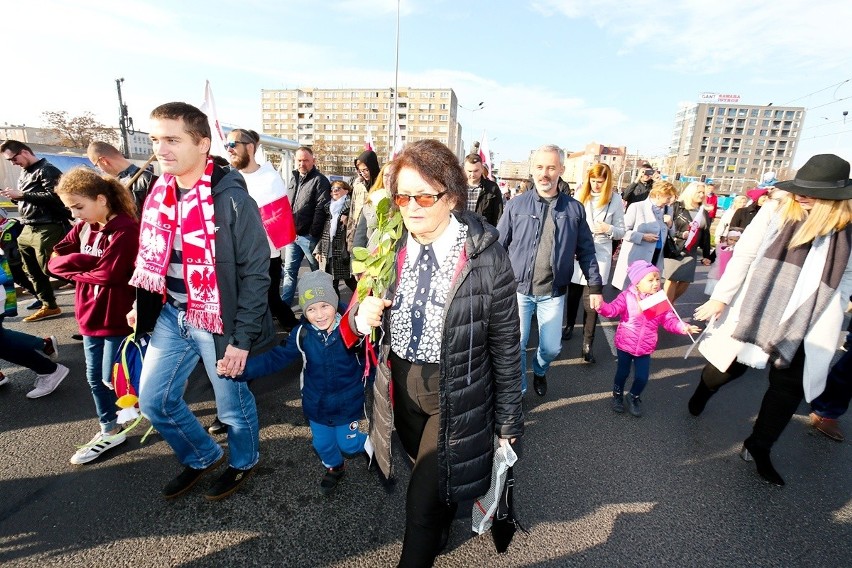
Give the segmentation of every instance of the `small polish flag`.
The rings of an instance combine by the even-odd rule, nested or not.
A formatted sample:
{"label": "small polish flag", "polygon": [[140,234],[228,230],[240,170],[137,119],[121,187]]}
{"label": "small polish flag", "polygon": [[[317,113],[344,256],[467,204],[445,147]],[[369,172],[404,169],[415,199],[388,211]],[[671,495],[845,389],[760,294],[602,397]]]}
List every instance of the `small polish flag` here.
{"label": "small polish flag", "polygon": [[666,312],[671,308],[665,291],[661,290],[656,293],[643,299],[639,300],[638,304],[644,316],[649,319],[652,319]]}
{"label": "small polish flag", "polygon": [[698,221],[694,220],[690,223],[690,228],[686,239],[684,244],[684,248],[687,252],[691,252],[693,248],[697,243],[699,230],[700,226]]}
{"label": "small polish flag", "polygon": [[367,151],[374,151],[374,143],[371,131],[368,130],[365,139],[364,150]]}

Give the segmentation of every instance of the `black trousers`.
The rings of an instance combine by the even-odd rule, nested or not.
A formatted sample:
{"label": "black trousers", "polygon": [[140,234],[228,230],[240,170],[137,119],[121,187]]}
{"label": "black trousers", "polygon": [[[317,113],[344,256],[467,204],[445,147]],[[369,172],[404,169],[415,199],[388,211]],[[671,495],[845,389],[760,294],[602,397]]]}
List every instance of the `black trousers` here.
{"label": "black trousers", "polygon": [[[800,347],[793,358],[790,367],[781,370],[771,365],[769,373],[769,385],[764,397],[751,435],[748,440],[754,447],[769,450],[780,436],[804,397],[803,382],[804,360],[804,348]],[[709,363],[703,369],[701,379],[711,390],[715,390],[725,384],[742,376],[749,367],[735,360],[726,371],[721,371]]]}
{"label": "black trousers", "polygon": [[584,329],[584,344],[591,345],[593,341],[595,333],[595,329],[598,319],[598,313],[591,307],[589,299],[590,294],[588,286],[573,283],[569,283],[568,288],[565,305],[566,309],[567,329],[573,327],[575,323],[580,302],[582,300],[584,311],[583,323]]}
{"label": "black trousers", "polygon": [[448,505],[439,495],[438,435],[440,424],[439,391],[440,372],[438,364],[416,365],[391,353],[391,365],[394,390],[394,423],[404,449],[414,462],[406,500],[406,527],[399,567],[431,567],[438,553],[443,531],[448,527],[455,515],[456,505]]}
{"label": "black trousers", "polygon": [[281,280],[282,260],[281,256],[270,258],[270,262],[269,273],[271,280],[270,286],[268,292],[268,303],[271,313],[279,322],[282,327],[288,329],[293,328],[298,322],[291,307],[287,303],[282,300],[280,288]]}

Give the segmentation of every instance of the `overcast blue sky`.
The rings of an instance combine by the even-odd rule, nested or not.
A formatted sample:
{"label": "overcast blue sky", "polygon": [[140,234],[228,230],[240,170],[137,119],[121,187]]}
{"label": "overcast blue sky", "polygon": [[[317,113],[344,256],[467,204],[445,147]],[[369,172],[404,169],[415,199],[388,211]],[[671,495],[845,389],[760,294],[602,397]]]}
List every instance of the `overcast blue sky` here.
{"label": "overcast blue sky", "polygon": [[[472,108],[484,101],[483,111],[460,111],[466,146],[486,129],[497,159],[525,159],[530,149],[551,142],[572,150],[591,142],[627,146],[630,153],[657,155],[668,145],[677,106],[707,91],[740,95],[744,104],[797,104],[809,109],[795,166],[815,153],[834,152],[852,160],[852,118],[841,115],[852,106],[852,3],[847,0],[620,0],[401,0],[399,86],[454,88],[461,105]],[[2,7],[5,69],[0,98],[0,123],[39,125],[42,110],[91,111],[104,123],[117,125],[116,78],[124,76],[123,95],[138,129],[145,130],[149,111],[158,104],[176,99],[201,104],[205,79],[211,81],[221,122],[259,129],[261,88],[332,87],[386,87],[393,86],[397,0],[260,1],[30,0]]]}

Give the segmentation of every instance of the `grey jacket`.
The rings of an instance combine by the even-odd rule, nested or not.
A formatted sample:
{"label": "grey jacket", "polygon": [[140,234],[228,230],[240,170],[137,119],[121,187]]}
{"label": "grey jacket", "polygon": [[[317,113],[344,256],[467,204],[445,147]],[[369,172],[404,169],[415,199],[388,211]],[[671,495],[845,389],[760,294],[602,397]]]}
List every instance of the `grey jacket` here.
{"label": "grey jacket", "polygon": [[[270,285],[269,268],[269,247],[256,202],[248,194],[244,179],[237,169],[228,171],[215,167],[212,177],[212,190],[216,231],[216,275],[225,334],[213,334],[218,358],[222,357],[228,344],[255,353],[271,347],[277,342],[271,314],[268,308],[267,293]],[[137,332],[142,333],[152,332],[166,297],[138,288],[137,293]]]}

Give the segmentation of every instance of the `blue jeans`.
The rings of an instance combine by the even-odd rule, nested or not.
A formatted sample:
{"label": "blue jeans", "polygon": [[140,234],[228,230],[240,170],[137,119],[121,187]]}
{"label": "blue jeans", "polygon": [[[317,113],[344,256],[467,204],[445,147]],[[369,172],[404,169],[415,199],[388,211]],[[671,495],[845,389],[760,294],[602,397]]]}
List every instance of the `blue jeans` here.
{"label": "blue jeans", "polygon": [[58,365],[40,353],[44,346],[44,342],[42,338],[2,327],[2,316],[0,316],[0,359],[4,360],[29,369],[40,375],[50,374],[56,371]]}
{"label": "blue jeans", "polygon": [[827,377],[825,389],[820,395],[811,402],[811,408],[818,415],[824,418],[837,419],[847,411],[852,397],[852,351],[847,351],[831,369]]}
{"label": "blue jeans", "polygon": [[165,304],[156,323],[146,355],[140,380],[140,407],[143,413],[173,449],[182,464],[195,469],[205,469],[221,457],[223,450],[202,426],[183,399],[184,392],[189,377],[200,358],[213,387],[219,420],[228,426],[229,463],[233,468],[244,470],[254,467],[259,458],[259,427],[255,400],[246,382],[238,382],[216,375],[216,351],[213,334],[193,327],[185,322],[185,312],[179,311],[170,304]]}
{"label": "blue jeans", "polygon": [[296,289],[296,284],[299,271],[303,258],[307,258],[311,271],[319,270],[319,266],[318,262],[313,255],[313,251],[317,243],[311,236],[296,236],[296,241],[285,247],[283,252],[284,254],[282,300],[289,305],[292,304],[293,299]]}
{"label": "blue jeans", "polygon": [[358,422],[336,426],[328,426],[313,421],[309,421],[312,434],[312,443],[323,464],[327,468],[337,467],[343,464],[345,455],[352,456],[364,451],[364,445],[367,435],[358,430]]}
{"label": "blue jeans", "polygon": [[521,366],[521,385],[522,393],[526,393],[527,387],[526,369],[527,365],[526,349],[529,338],[532,316],[536,315],[538,325],[539,343],[533,363],[533,371],[535,375],[545,376],[551,362],[559,355],[562,346],[561,335],[565,296],[532,296],[517,294],[520,322]]}
{"label": "blue jeans", "polygon": [[650,354],[639,356],[633,355],[617,348],[617,367],[614,382],[613,392],[622,394],[631,368],[631,362],[634,366],[634,380],[629,393],[635,396],[639,396],[647,384],[649,379],[650,369]]}
{"label": "blue jeans", "polygon": [[95,337],[83,335],[83,343],[86,365],[86,376],[92,393],[102,432],[107,434],[117,427],[117,398],[115,392],[106,385],[111,382],[112,365],[124,336]]}

